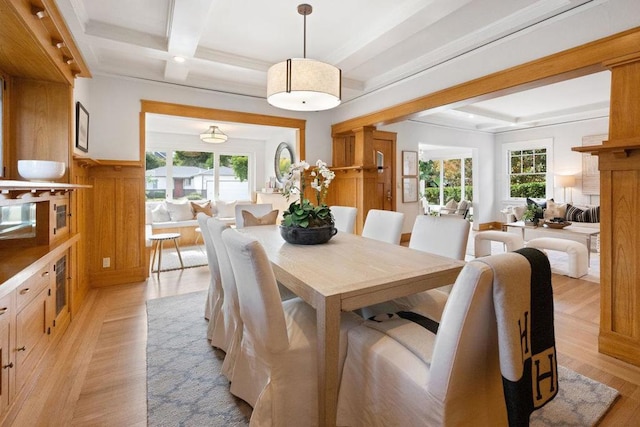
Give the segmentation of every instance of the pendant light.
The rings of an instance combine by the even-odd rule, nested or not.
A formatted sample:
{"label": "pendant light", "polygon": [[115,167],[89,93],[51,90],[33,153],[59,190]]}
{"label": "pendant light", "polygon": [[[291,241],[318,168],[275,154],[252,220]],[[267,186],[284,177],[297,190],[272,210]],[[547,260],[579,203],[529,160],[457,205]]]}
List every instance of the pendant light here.
{"label": "pendant light", "polygon": [[205,142],[210,143],[222,143],[228,140],[228,136],[221,131],[217,126],[210,126],[208,130],[200,134],[200,139]]}
{"label": "pendant light", "polygon": [[317,111],[330,109],[339,105],[341,101],[341,70],[335,66],[311,59],[306,59],[306,16],[312,13],[312,6],[308,4],[300,4],[297,9],[299,14],[304,16],[303,58],[294,58],[275,64],[269,68],[267,76],[267,101],[273,106],[284,109],[298,111]]}

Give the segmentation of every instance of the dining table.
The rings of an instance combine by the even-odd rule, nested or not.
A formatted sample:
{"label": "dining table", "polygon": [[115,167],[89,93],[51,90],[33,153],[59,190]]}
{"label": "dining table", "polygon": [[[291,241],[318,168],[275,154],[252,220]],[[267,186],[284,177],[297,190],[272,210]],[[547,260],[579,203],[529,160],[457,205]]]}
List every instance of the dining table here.
{"label": "dining table", "polygon": [[288,243],[281,237],[278,225],[250,226],[238,230],[255,237],[263,246],[269,258],[277,280],[316,309],[318,377],[318,426],[336,426],[339,379],[340,315],[342,311],[350,311],[441,286],[454,283],[465,262],[352,234],[339,232],[327,243],[315,245],[297,245]]}

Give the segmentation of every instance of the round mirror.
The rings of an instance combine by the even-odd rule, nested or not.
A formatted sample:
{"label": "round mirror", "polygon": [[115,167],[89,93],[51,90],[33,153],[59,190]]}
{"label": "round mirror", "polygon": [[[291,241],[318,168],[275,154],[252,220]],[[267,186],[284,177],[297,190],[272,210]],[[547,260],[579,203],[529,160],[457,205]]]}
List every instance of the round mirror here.
{"label": "round mirror", "polygon": [[276,150],[275,159],[275,173],[277,181],[282,183],[287,175],[289,171],[289,166],[294,162],[293,156],[293,152],[290,146],[285,142],[281,142],[278,146]]}

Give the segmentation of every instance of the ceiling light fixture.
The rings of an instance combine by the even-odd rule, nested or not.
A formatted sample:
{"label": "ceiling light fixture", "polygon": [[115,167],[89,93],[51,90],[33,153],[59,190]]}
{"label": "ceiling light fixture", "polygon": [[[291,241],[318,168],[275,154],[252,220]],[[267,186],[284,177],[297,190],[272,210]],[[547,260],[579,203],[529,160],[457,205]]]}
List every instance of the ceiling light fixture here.
{"label": "ceiling light fixture", "polygon": [[179,63],[183,63],[187,60],[183,57],[179,56],[174,56],[173,58],[174,62]]}
{"label": "ceiling light fixture", "polygon": [[294,58],[275,64],[269,68],[267,76],[267,101],[273,106],[284,109],[298,111],[317,111],[330,109],[339,105],[341,101],[341,70],[335,66],[311,59],[306,59],[306,16],[312,13],[312,6],[308,4],[300,4],[297,9],[299,14],[304,16],[303,58]]}
{"label": "ceiling light fixture", "polygon": [[217,126],[210,126],[208,130],[200,134],[200,139],[205,142],[210,143],[222,143],[228,140],[228,136],[221,131]]}

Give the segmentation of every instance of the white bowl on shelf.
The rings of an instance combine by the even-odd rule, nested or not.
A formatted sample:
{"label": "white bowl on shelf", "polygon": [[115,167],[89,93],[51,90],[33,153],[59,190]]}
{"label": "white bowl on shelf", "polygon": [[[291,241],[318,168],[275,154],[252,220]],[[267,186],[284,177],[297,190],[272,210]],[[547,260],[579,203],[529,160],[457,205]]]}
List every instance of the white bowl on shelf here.
{"label": "white bowl on shelf", "polygon": [[61,178],[64,174],[66,169],[65,163],[63,162],[40,160],[18,160],[18,173],[25,179],[33,181],[49,181]]}

